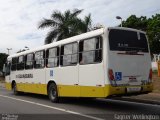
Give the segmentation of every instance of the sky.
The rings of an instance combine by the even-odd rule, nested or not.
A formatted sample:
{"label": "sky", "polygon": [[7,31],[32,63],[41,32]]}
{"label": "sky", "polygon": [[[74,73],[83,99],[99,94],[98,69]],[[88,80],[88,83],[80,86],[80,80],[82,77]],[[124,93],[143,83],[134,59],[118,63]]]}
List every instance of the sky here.
{"label": "sky", "polygon": [[157,14],[155,13],[160,13],[160,0],[1,0],[0,3],[0,53],[8,53],[6,48],[12,48],[12,49],[9,54],[12,54],[22,49],[26,46],[30,49],[43,45],[45,37],[49,29],[38,29],[38,25],[40,21],[44,18],[50,18],[51,14],[54,10],[58,10],[62,12],[69,9],[72,10],[76,8],[81,9],[83,9],[83,12],[78,16],[83,19],[83,17],[91,13],[91,17],[93,22],[92,24],[94,25],[101,24],[104,26],[116,26],[120,24],[120,20],[116,20],[116,16],[121,16],[123,20],[126,20],[129,16],[134,14],[139,17],[139,16],[143,16],[152,17],[150,16]]}

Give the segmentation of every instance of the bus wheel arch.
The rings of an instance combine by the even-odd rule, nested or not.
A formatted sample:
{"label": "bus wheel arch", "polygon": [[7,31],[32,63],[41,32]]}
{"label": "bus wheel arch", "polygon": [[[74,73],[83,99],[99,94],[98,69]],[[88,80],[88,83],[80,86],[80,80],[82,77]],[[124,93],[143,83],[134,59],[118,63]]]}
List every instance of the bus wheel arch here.
{"label": "bus wheel arch", "polygon": [[11,87],[13,90],[14,84],[16,84],[15,80],[12,80]]}
{"label": "bus wheel arch", "polygon": [[15,80],[13,80],[11,86],[12,84],[11,88],[12,87],[13,94],[16,95],[18,94],[17,87]]}
{"label": "bus wheel arch", "polygon": [[59,102],[58,91],[58,89],[56,83],[53,81],[49,81],[47,85],[47,91],[49,98],[51,101],[51,102],[55,103]]}

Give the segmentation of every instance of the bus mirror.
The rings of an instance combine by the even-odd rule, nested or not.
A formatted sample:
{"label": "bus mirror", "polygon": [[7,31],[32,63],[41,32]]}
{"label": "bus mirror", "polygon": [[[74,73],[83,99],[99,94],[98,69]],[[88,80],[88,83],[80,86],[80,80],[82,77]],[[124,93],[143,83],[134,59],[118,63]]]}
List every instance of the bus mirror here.
{"label": "bus mirror", "polygon": [[6,71],[6,64],[3,64],[3,73],[7,72]]}

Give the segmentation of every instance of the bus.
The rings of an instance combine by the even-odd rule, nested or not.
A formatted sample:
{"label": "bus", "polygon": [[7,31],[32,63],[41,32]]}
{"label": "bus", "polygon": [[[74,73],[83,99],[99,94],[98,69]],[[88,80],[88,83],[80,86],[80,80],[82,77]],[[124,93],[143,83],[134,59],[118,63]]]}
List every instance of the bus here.
{"label": "bus", "polygon": [[147,38],[145,32],[138,30],[129,28],[119,27],[110,27],[106,28],[101,28],[79,35],[55,42],[22,52],[11,55],[7,58],[6,69],[6,89],[12,90],[15,95],[21,92],[33,93],[38,94],[48,95],[50,100],[53,102],[58,102],[60,97],[78,97],[101,98],[105,98],[115,96],[133,95],[144,94],[151,92],[153,88],[152,80],[152,76],[151,61],[150,52]]}

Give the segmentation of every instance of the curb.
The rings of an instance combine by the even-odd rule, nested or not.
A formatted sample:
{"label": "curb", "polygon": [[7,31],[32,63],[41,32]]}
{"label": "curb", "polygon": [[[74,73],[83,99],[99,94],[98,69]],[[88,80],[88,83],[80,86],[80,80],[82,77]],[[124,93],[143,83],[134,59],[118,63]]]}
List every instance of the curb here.
{"label": "curb", "polygon": [[154,100],[145,99],[135,98],[121,97],[123,98],[113,98],[113,100],[119,100],[131,102],[141,103],[150,104],[156,105],[160,105],[160,101]]}

